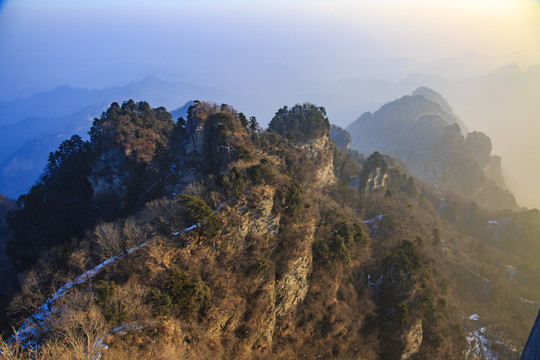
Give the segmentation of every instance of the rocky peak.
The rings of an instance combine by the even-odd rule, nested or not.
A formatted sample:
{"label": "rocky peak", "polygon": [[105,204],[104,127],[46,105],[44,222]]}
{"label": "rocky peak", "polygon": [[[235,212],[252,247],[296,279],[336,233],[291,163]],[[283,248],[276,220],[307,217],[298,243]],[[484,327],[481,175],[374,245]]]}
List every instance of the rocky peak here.
{"label": "rocky peak", "polygon": [[439,105],[442,111],[452,116],[457,124],[458,124],[463,134],[466,135],[468,131],[468,129],[464,122],[458,117],[454,114],[453,110],[446,100],[443,97],[443,96],[434,90],[427,87],[420,87],[413,91],[412,96],[422,96],[428,100],[433,102]]}

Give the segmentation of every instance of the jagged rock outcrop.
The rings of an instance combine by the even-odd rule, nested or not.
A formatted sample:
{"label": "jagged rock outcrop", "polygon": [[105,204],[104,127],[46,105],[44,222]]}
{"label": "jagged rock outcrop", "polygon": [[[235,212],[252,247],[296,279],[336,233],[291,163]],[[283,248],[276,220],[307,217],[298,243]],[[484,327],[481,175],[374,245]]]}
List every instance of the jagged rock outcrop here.
{"label": "jagged rock outcrop", "polygon": [[[246,242],[246,236],[249,235],[276,237],[280,227],[281,214],[277,214],[273,212],[276,189],[270,186],[261,186],[256,189],[256,192],[251,194],[250,200],[245,196],[237,200],[237,205],[233,208],[224,212],[225,216],[237,217],[239,214],[238,222],[235,227],[234,231],[227,234],[225,238],[240,249],[244,249],[250,244]],[[257,201],[256,206],[253,206],[254,197]]]}
{"label": "jagged rock outcrop", "polygon": [[369,172],[367,176],[366,183],[364,191],[367,193],[372,193],[379,190],[384,189],[386,184],[386,180],[388,176],[387,172],[382,169],[378,167]]}
{"label": "jagged rock outcrop", "polygon": [[307,225],[301,241],[302,246],[299,250],[299,254],[285,264],[283,273],[280,278],[276,283],[276,316],[279,318],[294,310],[296,306],[303,301],[308,291],[309,285],[309,276],[312,270],[313,260],[312,247],[314,240],[315,225],[314,222]]}
{"label": "jagged rock outcrop", "polygon": [[97,199],[112,195],[124,197],[126,192],[126,180],[131,174],[122,167],[125,160],[126,155],[121,148],[113,148],[99,155],[92,168],[92,173],[88,176],[88,180],[92,186],[94,199]]}
{"label": "jagged rock outcrop", "polygon": [[316,176],[307,186],[311,188],[320,189],[327,186],[335,184],[337,180],[334,173],[333,153],[330,147],[331,141],[328,133],[304,143],[300,143],[299,148],[303,150],[308,158],[315,160],[318,165],[317,173]]}
{"label": "jagged rock outcrop", "polygon": [[423,337],[423,333],[422,326],[423,324],[420,318],[416,323],[411,326],[409,330],[404,334],[403,338],[404,348],[403,352],[401,356],[401,360],[407,360],[413,358],[418,352],[422,343]]}

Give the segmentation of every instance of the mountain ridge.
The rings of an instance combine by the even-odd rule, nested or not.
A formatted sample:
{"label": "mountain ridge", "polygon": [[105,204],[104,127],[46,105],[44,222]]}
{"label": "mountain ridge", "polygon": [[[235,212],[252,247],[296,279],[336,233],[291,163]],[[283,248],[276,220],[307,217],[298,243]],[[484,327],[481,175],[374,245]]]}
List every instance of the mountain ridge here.
{"label": "mountain ridge", "polygon": [[492,208],[507,208],[516,209],[517,205],[512,195],[508,193],[501,174],[500,159],[491,155],[491,140],[485,134],[478,132],[467,133],[465,138],[459,124],[463,122],[452,113],[445,112],[438,103],[439,102],[450,112],[450,107],[440,95],[431,89],[420,88],[413,93],[419,94],[424,93],[427,97],[420,95],[406,96],[384,105],[374,113],[365,113],[346,128],[351,134],[351,148],[365,154],[376,150],[397,157],[416,175],[447,191],[451,191],[468,199],[475,199],[485,206]]}
{"label": "mountain ridge", "polygon": [[[331,128],[324,108],[308,104],[279,108],[267,131],[230,106],[196,101],[188,104],[187,116],[174,121],[163,108],[152,109],[147,102],[112,104],[93,125],[89,142],[73,136],[51,155],[46,172],[20,203],[21,207],[7,217],[13,233],[7,251],[23,266],[31,248],[38,260],[28,261],[18,295],[14,295],[8,308],[10,319],[19,325],[53,293],[106,261],[98,275],[72,288],[54,304],[33,338],[54,354],[55,345],[69,341],[54,324],[70,330],[74,325],[93,332],[90,343],[97,346],[79,348],[110,359],[138,356],[155,357],[159,348],[164,358],[278,358],[295,356],[348,358],[358,355],[368,359],[457,358],[480,359],[488,351],[504,357],[518,353],[523,334],[520,327],[531,311],[524,299],[538,299],[533,286],[538,272],[533,260],[539,249],[532,240],[540,228],[540,214],[531,212],[489,211],[437,189],[410,174],[393,158],[376,152],[366,158],[344,146],[340,151],[328,138],[339,129]],[[89,220],[69,229],[70,217]],[[68,319],[88,314],[77,326]],[[145,244],[125,257],[118,254]],[[481,145],[485,139],[480,135],[472,144]],[[42,233],[38,242],[31,235],[37,231]]]}

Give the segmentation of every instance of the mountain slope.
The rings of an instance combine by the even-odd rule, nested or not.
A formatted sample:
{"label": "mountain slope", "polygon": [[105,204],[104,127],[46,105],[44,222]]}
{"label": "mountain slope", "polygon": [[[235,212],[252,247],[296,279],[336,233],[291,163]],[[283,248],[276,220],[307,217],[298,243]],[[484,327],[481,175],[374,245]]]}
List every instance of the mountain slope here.
{"label": "mountain slope", "polygon": [[468,133],[466,138],[461,134],[460,121],[454,114],[443,111],[441,105],[450,112],[451,109],[440,95],[431,90],[420,88],[415,94],[425,94],[428,98],[422,95],[406,96],[385,105],[374,113],[366,113],[349,125],[347,129],[351,134],[351,148],[367,155],[376,150],[394,156],[403,162],[411,172],[435,185],[445,192],[450,192],[463,198],[477,201],[482,205],[491,209],[516,208],[517,206],[513,197],[506,189],[500,171],[500,158],[491,155],[491,139],[479,132]]}
{"label": "mountain slope", "polygon": [[[113,104],[93,125],[89,143],[75,137],[64,143],[50,159],[47,172],[25,198],[22,208],[9,217],[14,237],[11,243],[21,264],[31,248],[38,260],[29,261],[18,294],[11,299],[9,315],[13,325],[39,318],[30,340],[41,343],[40,354],[50,353],[49,358],[101,355],[103,359],[140,358],[266,358],[479,359],[489,352],[506,359],[516,355],[526,339],[528,318],[540,296],[535,285],[540,277],[537,262],[540,216],[534,212],[489,211],[445,193],[410,175],[396,160],[376,152],[364,159],[352,150],[342,151],[330,141],[330,125],[323,108],[308,104],[280,108],[265,132],[260,130],[230,106],[195,101],[187,110],[187,117],[174,122],[164,109],[130,101],[121,105]],[[48,306],[45,300],[59,289],[70,289]],[[481,136],[472,142],[479,153],[485,139]],[[30,235],[38,232],[55,231],[38,239]],[[17,350],[17,343],[7,343],[6,351]],[[66,226],[74,220],[69,215],[81,223],[74,229]],[[44,203],[46,212],[37,213]]]}
{"label": "mountain slope", "polygon": [[[430,269],[429,256],[420,252],[412,243],[401,243],[399,225],[396,234],[380,231],[375,238],[385,240],[382,248],[372,242],[361,219],[355,211],[363,207],[364,190],[347,186],[354,177],[367,178],[381,166],[380,162],[369,160],[365,170],[329,142],[329,124],[323,109],[307,104],[279,109],[266,132],[249,129],[233,108],[197,102],[188,109],[188,119],[167,130],[168,141],[156,146],[152,158],[144,153],[118,131],[129,123],[118,122],[126,115],[137,125],[137,114],[151,111],[143,104],[126,103],[120,107],[114,104],[92,127],[90,144],[78,143],[80,150],[57,154],[50,161],[48,176],[53,179],[74,165],[70,157],[88,156],[90,172],[83,173],[92,189],[89,206],[78,202],[86,208],[118,202],[127,205],[124,195],[130,191],[120,180],[129,177],[116,149],[147,163],[147,171],[142,173],[133,216],[101,224],[86,233],[69,257],[67,271],[53,281],[71,277],[69,271],[117,254],[129,244],[149,243],[144,248],[114,263],[80,289],[90,297],[78,305],[72,303],[73,295],[66,294],[50,315],[51,320],[98,306],[97,318],[106,320],[102,331],[110,327],[133,325],[145,339],[149,331],[161,333],[156,340],[175,353],[193,358],[224,357],[245,358],[301,355],[375,358],[379,352],[388,358],[401,358],[401,354],[441,354],[459,351],[461,345],[447,343],[445,347],[426,339],[420,347],[411,344],[418,340],[402,338],[402,334],[422,322],[427,339],[449,325],[448,320],[427,320],[428,313],[418,304],[432,296],[423,290],[411,294],[408,290],[417,280],[433,285],[424,272]],[[390,272],[388,282],[399,282],[403,290],[393,295],[384,291],[377,293],[366,280],[368,271],[377,277],[401,266],[411,279],[393,279]],[[125,336],[117,335],[107,341],[110,349],[104,356],[124,356],[134,350]],[[13,318],[24,318],[29,299],[23,294],[31,289],[28,276],[21,295],[14,298],[10,307]],[[410,321],[395,320],[383,325],[382,318],[394,318],[390,309],[402,301],[411,309]],[[155,196],[168,195],[169,199],[152,201],[143,207],[141,201],[151,188]],[[385,184],[399,189],[404,179],[395,170]],[[158,316],[165,316],[172,332],[169,338],[156,320]],[[56,192],[43,177],[48,199]],[[131,304],[121,310],[116,306],[121,297]],[[39,288],[51,285],[45,277],[36,283]],[[380,348],[377,336],[394,345]],[[39,342],[56,333],[40,332]],[[193,223],[200,224],[187,232],[178,231]],[[25,212],[18,212],[14,219],[25,217]],[[213,213],[208,203],[221,210]],[[91,229],[95,225],[88,223],[80,226]],[[57,242],[47,246],[63,246]]]}

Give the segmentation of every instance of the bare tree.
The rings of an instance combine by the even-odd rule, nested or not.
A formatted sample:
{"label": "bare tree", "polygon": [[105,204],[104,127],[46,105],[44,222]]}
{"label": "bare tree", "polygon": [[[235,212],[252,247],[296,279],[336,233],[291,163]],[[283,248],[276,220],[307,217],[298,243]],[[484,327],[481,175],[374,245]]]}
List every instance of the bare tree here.
{"label": "bare tree", "polygon": [[125,249],[129,249],[134,247],[144,242],[146,235],[142,228],[139,226],[133,218],[128,218],[124,223],[122,228],[123,242]]}
{"label": "bare tree", "polygon": [[49,343],[49,349],[60,349],[65,350],[55,355],[59,359],[75,359],[80,360],[95,359],[102,351],[103,338],[106,332],[105,327],[105,320],[97,307],[92,302],[83,309],[63,309],[58,317],[51,323],[50,330],[53,335],[53,339]]}
{"label": "bare tree", "polygon": [[94,237],[95,245],[97,249],[98,255],[103,259],[114,257],[121,253],[123,250],[120,231],[117,225],[113,223],[99,223],[95,228],[93,233]]}
{"label": "bare tree", "polygon": [[8,313],[17,321],[23,321],[29,314],[33,314],[38,307],[45,302],[45,297],[40,288],[38,275],[34,270],[30,270],[26,275],[22,283],[20,291],[12,300],[8,308]]}

